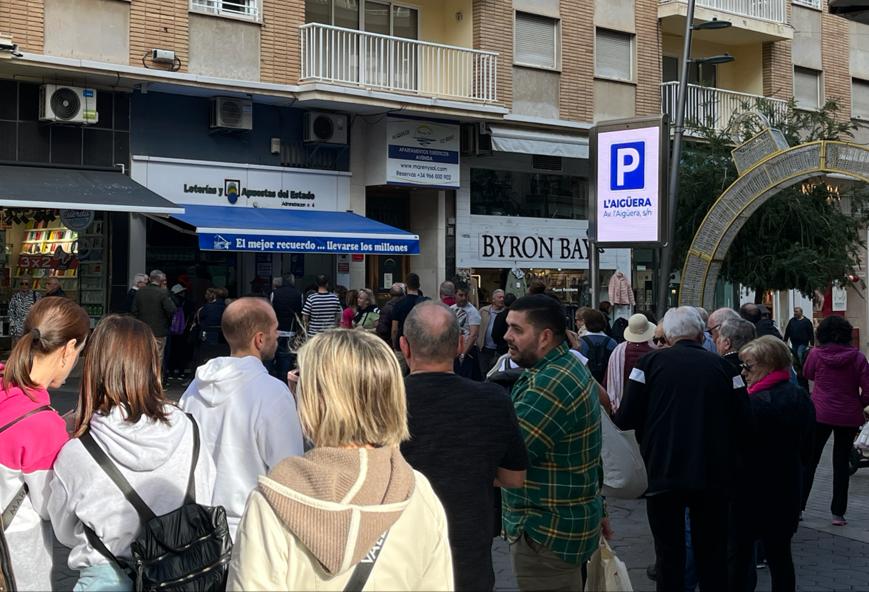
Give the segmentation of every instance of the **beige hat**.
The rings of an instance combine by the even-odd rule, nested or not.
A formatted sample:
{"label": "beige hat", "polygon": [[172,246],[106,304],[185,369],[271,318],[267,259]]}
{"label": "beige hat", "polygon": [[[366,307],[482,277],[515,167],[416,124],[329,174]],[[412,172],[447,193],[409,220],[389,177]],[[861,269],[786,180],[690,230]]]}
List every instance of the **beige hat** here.
{"label": "beige hat", "polygon": [[628,321],[628,325],[624,331],[624,339],[629,342],[636,343],[642,343],[651,340],[655,332],[656,326],[648,321],[645,315],[639,313],[631,316]]}

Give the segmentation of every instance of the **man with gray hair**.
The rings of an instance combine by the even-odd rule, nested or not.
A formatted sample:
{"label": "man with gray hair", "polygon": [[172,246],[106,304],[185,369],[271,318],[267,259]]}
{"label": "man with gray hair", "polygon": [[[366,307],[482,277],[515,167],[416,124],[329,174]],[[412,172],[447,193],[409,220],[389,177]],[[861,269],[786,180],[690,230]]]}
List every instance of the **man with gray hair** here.
{"label": "man with gray hair", "polygon": [[709,317],[710,316],[704,307],[695,307],[700,316],[704,327],[704,336],[703,347],[708,351],[716,354],[714,339],[710,332],[707,330]]}
{"label": "man with gray hair", "polygon": [[738,437],[748,429],[748,401],[744,384],[729,362],[703,348],[704,323],[696,308],[685,306],[668,310],[663,320],[665,336],[671,347],[654,351],[641,358],[631,373],[615,422],[621,429],[636,429],[648,473],[647,512],[656,547],[657,591],[685,590],[685,510],[689,510],[693,545],[701,590],[727,590],[728,491],[734,484],[734,470],[739,451]]}
{"label": "man with gray hair", "polygon": [[454,360],[458,352],[463,351],[463,341],[455,313],[443,304],[428,301],[415,306],[406,318],[400,346],[411,372],[405,380],[410,438],[400,446],[402,454],[411,465],[427,477],[446,510],[453,561],[455,590],[493,590],[495,581],[491,550],[492,536],[501,528],[495,521],[493,484],[503,487],[519,487],[524,486],[527,454],[512,402],[500,386],[489,383],[479,383],[454,374]]}
{"label": "man with gray hair", "polygon": [[741,372],[741,363],[738,355],[740,348],[756,338],[756,331],[755,327],[752,323],[737,316],[737,318],[724,321],[721,325],[718,331],[718,336],[716,340],[716,347],[719,354],[733,365],[737,372]]}
{"label": "man with gray hair", "polygon": [[448,306],[451,306],[456,303],[456,287],[454,282],[448,280],[441,283],[439,287],[439,296],[440,302]]}
{"label": "man with gray hair", "polygon": [[168,335],[172,318],[177,308],[166,287],[167,279],[165,272],[154,269],[149,276],[149,284],[139,289],[133,301],[131,312],[135,317],[150,327],[157,341],[159,359],[162,365]]}
{"label": "man with gray hair", "polygon": [[494,364],[498,357],[497,348],[498,345],[493,337],[493,330],[496,318],[506,310],[505,303],[505,292],[501,289],[497,289],[492,292],[491,299],[491,304],[480,308],[479,311],[481,318],[480,330],[478,335],[477,344],[479,351],[479,363],[482,376],[486,376]]}
{"label": "man with gray hair", "polygon": [[713,340],[716,340],[718,336],[718,332],[721,326],[725,321],[735,319],[741,318],[736,310],[728,307],[722,307],[712,312],[709,316],[706,323],[707,332],[712,336]]}

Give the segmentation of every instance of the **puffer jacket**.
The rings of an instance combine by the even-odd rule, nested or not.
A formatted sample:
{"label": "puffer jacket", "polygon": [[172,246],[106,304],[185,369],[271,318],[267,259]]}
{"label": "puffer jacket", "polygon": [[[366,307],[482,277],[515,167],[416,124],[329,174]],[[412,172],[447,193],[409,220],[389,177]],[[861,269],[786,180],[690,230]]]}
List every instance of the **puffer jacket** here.
{"label": "puffer jacket", "polygon": [[854,347],[838,344],[826,344],[810,350],[803,367],[803,375],[814,384],[811,395],[816,411],[817,422],[828,425],[844,427],[859,427],[864,423],[863,408],[869,404],[869,363],[863,353]]}
{"label": "puffer jacket", "polygon": [[363,590],[452,590],[454,585],[445,511],[426,478],[408,465],[396,446],[374,449],[315,448],[304,456],[285,459],[268,476],[260,477],[258,488],[250,496],[235,540],[227,590],[344,590],[356,566],[369,552],[384,532],[388,534]]}

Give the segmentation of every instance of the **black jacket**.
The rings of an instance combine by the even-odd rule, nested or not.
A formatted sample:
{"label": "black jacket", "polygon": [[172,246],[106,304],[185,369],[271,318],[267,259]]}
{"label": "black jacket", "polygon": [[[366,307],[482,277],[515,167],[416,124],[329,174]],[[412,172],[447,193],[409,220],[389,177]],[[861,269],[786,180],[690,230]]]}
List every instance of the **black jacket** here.
{"label": "black jacket", "polygon": [[797,528],[802,503],[802,466],[808,463],[812,452],[815,421],[815,409],[809,396],[800,386],[784,381],[749,396],[753,425],[748,436],[750,443],[746,466],[747,486],[751,491],[749,506],[741,511],[750,513],[749,522],[754,524],[756,536],[765,533],[792,534]]}
{"label": "black jacket", "polygon": [[149,284],[138,290],[134,299],[131,312],[137,318],[149,326],[157,339],[168,336],[171,319],[177,308],[167,289],[153,284]]}
{"label": "black jacket", "polygon": [[293,286],[286,285],[280,287],[273,292],[272,302],[278,321],[278,329],[281,331],[295,331],[296,327],[295,322],[295,315],[301,315],[303,303],[301,293]]}
{"label": "black jacket", "polygon": [[716,354],[706,351],[700,343],[683,340],[668,348],[651,352],[640,358],[630,376],[615,422],[623,430],[635,428],[647,468],[649,484],[648,493],[672,491],[707,491],[715,489],[730,489],[740,462],[740,449],[738,439],[747,430],[749,422],[748,402],[744,384],[731,363]]}
{"label": "black jacket", "polygon": [[768,319],[761,319],[756,326],[756,333],[757,337],[769,335],[782,339],[782,336],[772,320]]}

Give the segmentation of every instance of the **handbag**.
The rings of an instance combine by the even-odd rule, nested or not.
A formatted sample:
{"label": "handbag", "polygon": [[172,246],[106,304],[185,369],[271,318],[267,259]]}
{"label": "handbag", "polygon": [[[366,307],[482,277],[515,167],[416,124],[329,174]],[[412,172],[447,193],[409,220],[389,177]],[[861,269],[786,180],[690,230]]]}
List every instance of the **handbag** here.
{"label": "handbag", "polygon": [[585,588],[586,592],[634,592],[627,568],[624,562],[618,558],[604,537],[601,537],[601,543],[590,559],[588,565],[588,576]]}
{"label": "handbag", "polygon": [[648,484],[646,468],[633,430],[621,431],[613,422],[607,413],[602,409],[601,414],[602,445],[601,454],[604,475],[602,495],[622,499],[634,499],[639,497],[646,491]]}
{"label": "handbag", "polygon": [[295,332],[292,338],[290,338],[289,345],[289,351],[295,355],[302,346],[307,341],[308,335],[307,331],[302,321],[297,313],[294,313],[295,323]]}

